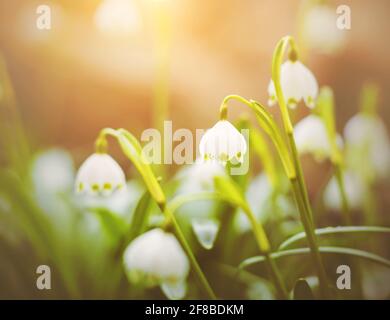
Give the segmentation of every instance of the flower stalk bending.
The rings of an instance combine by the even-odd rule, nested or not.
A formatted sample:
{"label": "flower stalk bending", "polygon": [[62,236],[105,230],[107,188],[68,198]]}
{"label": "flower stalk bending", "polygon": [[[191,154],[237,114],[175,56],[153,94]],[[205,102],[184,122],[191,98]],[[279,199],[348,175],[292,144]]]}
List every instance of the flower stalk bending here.
{"label": "flower stalk bending", "polygon": [[328,296],[328,287],[325,269],[322,258],[319,252],[314,228],[313,217],[302,169],[299,159],[296,145],[293,133],[293,127],[290,118],[289,113],[282,89],[281,82],[281,65],[284,55],[287,51],[288,47],[290,47],[289,57],[293,56],[297,59],[297,53],[295,43],[292,37],[286,36],[279,41],[274,52],[272,64],[272,78],[275,88],[276,97],[280,108],[285,131],[293,162],[297,177],[290,179],[293,186],[293,191],[300,213],[302,222],[307,235],[308,243],[312,253],[313,261],[316,265],[322,294],[326,297]]}
{"label": "flower stalk bending", "polygon": [[110,128],[104,128],[100,133],[95,144],[97,153],[104,153],[107,148],[107,140],[106,136],[111,136],[117,139],[123,152],[134,165],[141,175],[150,193],[167,219],[171,221],[175,229],[176,233],[188,256],[195,272],[198,277],[200,282],[203,286],[206,293],[212,299],[216,299],[216,297],[194,254],[183,233],[175,217],[170,210],[167,209],[165,195],[161,187],[150,166],[143,158],[141,146],[136,138],[131,133],[124,129],[115,130]]}

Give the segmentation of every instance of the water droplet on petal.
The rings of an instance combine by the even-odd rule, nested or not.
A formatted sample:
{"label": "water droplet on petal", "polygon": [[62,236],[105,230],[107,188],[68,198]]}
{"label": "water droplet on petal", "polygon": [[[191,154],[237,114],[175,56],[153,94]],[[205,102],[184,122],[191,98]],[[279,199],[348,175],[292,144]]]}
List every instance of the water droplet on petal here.
{"label": "water droplet on petal", "polygon": [[187,289],[186,282],[184,281],[178,281],[173,283],[171,282],[166,282],[161,284],[161,289],[168,299],[173,300],[177,300],[182,299],[185,297]]}
{"label": "water droplet on petal", "polygon": [[195,234],[198,240],[202,246],[203,247],[208,250],[212,249],[219,229],[219,224],[217,221],[210,219],[193,219],[192,222],[192,226]]}

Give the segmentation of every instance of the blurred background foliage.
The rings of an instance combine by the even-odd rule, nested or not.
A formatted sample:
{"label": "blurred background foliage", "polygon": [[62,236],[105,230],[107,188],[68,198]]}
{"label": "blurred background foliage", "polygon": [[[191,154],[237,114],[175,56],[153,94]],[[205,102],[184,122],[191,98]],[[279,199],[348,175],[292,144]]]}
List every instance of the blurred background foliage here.
{"label": "blurred background foliage", "polygon": [[[127,169],[128,189],[106,200],[76,196],[73,191],[76,168],[91,152],[97,134],[102,127],[125,127],[139,137],[143,129],[154,126],[153,93],[158,65],[159,42],[153,1],[133,0],[140,16],[130,33],[113,35],[102,32],[96,25],[96,13],[102,1],[46,1],[52,7],[52,30],[43,32],[35,28],[36,8],[42,1],[0,0],[0,165],[0,298],[165,298],[158,288],[145,290],[129,284],[124,274],[119,251],[145,189],[139,177],[114,145],[109,151]],[[225,95],[235,93],[266,102],[273,49],[278,39],[286,34],[293,34],[301,44],[304,61],[316,75],[319,83],[329,85],[335,90],[337,127],[340,133],[347,120],[359,110],[361,88],[367,80],[375,81],[380,88],[378,112],[389,126],[390,78],[390,47],[383,32],[390,28],[389,1],[341,1],[352,8],[352,29],[347,31],[342,47],[326,53],[311,47],[302,30],[306,5],[317,1],[223,0],[206,1],[171,0],[168,7],[170,18],[169,59],[169,112],[174,128],[207,128],[216,121],[218,106]],[[276,291],[267,280],[267,271],[263,265],[253,266],[237,275],[237,267],[243,259],[256,255],[256,245],[243,214],[226,204],[217,201],[203,200],[182,206],[176,213],[204,270],[218,296],[224,298],[274,299]],[[278,180],[278,193],[273,191],[255,152],[251,152],[251,173],[237,179],[256,215],[264,224],[274,249],[286,238],[302,230],[286,178],[282,173]],[[309,156],[303,156],[303,162],[317,227],[335,226],[342,223],[339,211],[324,208],[322,192],[330,177],[330,163],[319,163]],[[358,285],[351,290],[338,292],[340,298],[390,298],[390,273],[384,267],[364,261],[359,263],[359,275],[352,275]],[[165,165],[170,177],[162,182],[169,198],[182,194],[212,189],[212,182],[199,179],[197,172],[189,173],[193,168]],[[321,238],[322,245],[330,243],[365,249],[389,258],[389,236],[354,236]],[[303,256],[283,258],[278,264],[290,290],[301,276],[315,289],[316,280],[311,266]],[[205,249],[197,239],[193,227],[194,218],[212,218],[219,222],[219,230],[212,250]],[[389,179],[375,185],[375,224],[389,227]],[[47,263],[52,269],[52,291],[36,290],[36,267]],[[326,255],[327,272],[335,282],[337,265],[352,263],[349,257]],[[148,202],[144,209],[150,211],[149,226],[158,225],[162,218],[156,205]],[[199,287],[191,274],[187,298],[203,297]],[[359,208],[354,211],[354,224],[364,224],[363,211]],[[292,115],[297,121],[308,113],[307,108],[298,108]],[[238,108],[232,108],[232,119],[238,119],[238,126],[242,125]],[[335,8],[342,2],[326,1],[330,7]]]}

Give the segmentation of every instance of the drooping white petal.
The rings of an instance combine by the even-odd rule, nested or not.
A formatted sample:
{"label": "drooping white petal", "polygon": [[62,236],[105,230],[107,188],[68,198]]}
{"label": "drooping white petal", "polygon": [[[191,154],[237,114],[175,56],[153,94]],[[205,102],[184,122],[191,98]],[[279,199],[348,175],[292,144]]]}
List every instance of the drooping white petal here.
{"label": "drooping white petal", "polygon": [[390,140],[385,126],[382,120],[377,116],[360,113],[351,118],[346,125],[344,131],[347,149],[347,160],[349,165],[357,170],[364,164],[365,170],[372,169],[374,175],[378,178],[382,178],[388,176],[390,173]]}
{"label": "drooping white petal", "polygon": [[124,173],[119,165],[112,157],[107,154],[99,153],[95,153],[85,160],[85,161],[81,166],[76,177],[76,191],[82,193],[84,192],[88,194],[95,195],[100,194],[107,195],[118,189],[120,189],[126,186],[126,182]]}
{"label": "drooping white petal", "polygon": [[[344,172],[344,185],[347,198],[350,208],[357,209],[362,207],[363,205],[365,191],[365,187],[360,177],[350,171]],[[341,210],[342,206],[341,196],[337,181],[335,177],[332,177],[327,186],[325,190],[324,197],[324,201],[326,206],[331,209],[336,210]]]}
{"label": "drooping white petal", "polygon": [[[331,145],[328,136],[326,128],[321,118],[315,115],[309,115],[297,123],[294,128],[294,136],[297,146],[298,152],[302,154],[309,153],[314,155],[316,159],[321,160],[325,158],[329,158],[331,155]],[[339,147],[342,147],[342,140],[340,136],[337,136],[337,143]]]}
{"label": "drooping white petal", "polygon": [[174,235],[163,231],[162,229],[156,228],[145,233],[133,240],[127,248],[124,253],[123,259],[125,268],[127,273],[131,277],[131,273],[137,272],[147,277],[153,278],[160,283],[176,283],[185,280],[189,272],[189,262],[185,253]]}
{"label": "drooping white petal", "polygon": [[[288,60],[281,65],[281,73],[280,77],[281,85],[285,101],[290,108],[295,108],[299,101],[303,99],[308,107],[313,108],[318,94],[318,84],[312,72],[299,61],[294,61]],[[276,96],[275,87],[273,81],[271,80],[268,87],[269,101],[272,105],[276,100]]]}
{"label": "drooping white petal", "polygon": [[214,177],[218,176],[222,176],[226,175],[225,169],[219,162],[215,161],[206,161],[202,159],[197,159],[193,164],[183,167],[178,173],[176,177],[180,181],[180,185],[176,193],[177,194],[183,194],[196,193],[204,191],[210,191],[214,190]]}
{"label": "drooping white petal", "polygon": [[202,246],[203,247],[208,250],[212,249],[219,229],[219,222],[213,219],[196,219],[196,218],[192,220],[192,227],[195,234],[199,242]]}
{"label": "drooping white petal", "polygon": [[164,293],[167,297],[168,299],[173,300],[177,300],[182,299],[185,297],[187,289],[187,285],[185,281],[178,281],[173,283],[167,282],[165,282],[161,284],[161,288]]}
{"label": "drooping white petal", "polygon": [[244,156],[247,150],[247,145],[244,137],[228,120],[220,120],[210,129],[205,133],[200,142],[199,149],[202,159],[217,160],[224,164],[230,161],[236,160],[243,163]]}

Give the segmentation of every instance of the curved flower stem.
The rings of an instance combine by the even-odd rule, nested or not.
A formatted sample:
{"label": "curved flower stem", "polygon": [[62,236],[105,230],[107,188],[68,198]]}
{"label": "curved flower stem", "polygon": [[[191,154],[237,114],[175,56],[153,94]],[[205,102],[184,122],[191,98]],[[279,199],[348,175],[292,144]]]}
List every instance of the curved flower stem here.
{"label": "curved flower stem", "polygon": [[334,170],[337,185],[339,190],[341,201],[342,211],[344,219],[344,223],[347,225],[351,225],[351,217],[349,205],[347,196],[345,188],[344,177],[342,166],[344,160],[343,155],[337,143],[337,134],[335,122],[334,101],[334,97],[332,89],[327,86],[321,88],[317,101],[317,105],[316,109],[318,109],[321,117],[326,129],[328,138],[330,143],[331,151],[331,160]]}
{"label": "curved flower stem", "polygon": [[[286,105],[283,97],[283,102],[285,107],[287,119],[283,120],[284,122],[289,145],[291,150],[291,155],[287,146],[281,136],[277,126],[272,117],[261,104],[255,101],[250,101],[238,95],[229,95],[223,101],[220,110],[220,118],[225,120],[227,116],[228,100],[238,100],[251,108],[256,114],[261,127],[265,130],[272,140],[280,156],[288,177],[292,185],[293,192],[301,218],[302,223],[306,232],[309,245],[312,251],[313,263],[316,265],[321,286],[321,289],[325,297],[329,296],[328,291],[327,280],[324,266],[319,252],[315,234],[314,233],[314,225],[310,206],[301,166],[298,158],[298,154],[295,142],[291,123]],[[291,130],[287,128],[291,125]]]}
{"label": "curved flower stem", "polygon": [[287,300],[288,298],[288,294],[285,286],[279,271],[274,261],[270,254],[270,246],[268,238],[262,226],[262,224],[257,221],[255,216],[250,208],[246,206],[242,208],[245,212],[251,223],[252,227],[260,252],[264,253],[269,271],[278,292],[281,298]]}
{"label": "curved flower stem", "polygon": [[291,179],[296,177],[295,169],[290,157],[287,145],[284,142],[280,131],[278,127],[271,114],[259,103],[255,101],[251,100],[250,101],[238,95],[228,95],[223,101],[220,108],[220,118],[223,120],[227,118],[228,104],[229,100],[236,100],[242,103],[247,106],[254,111],[257,117],[258,122],[261,127],[268,135],[271,139],[274,144],[279,155],[286,172],[287,176]]}
{"label": "curved flower stem", "polygon": [[166,207],[166,200],[165,195],[162,189],[149,164],[143,159],[141,146],[136,138],[129,132],[123,129],[116,130],[109,128],[104,128],[100,133],[95,143],[97,152],[105,152],[107,145],[106,136],[108,135],[116,138],[123,152],[134,165],[141,175],[150,193],[166,217],[171,220],[175,229],[176,233],[186,252],[191,262],[193,268],[203,286],[205,291],[211,299],[216,299],[216,297],[207,280],[207,279],[199,265],[194,254],[173,214]]}
{"label": "curved flower stem", "polygon": [[290,179],[293,186],[293,190],[297,204],[300,209],[301,219],[303,223],[314,262],[317,268],[321,290],[324,297],[329,297],[329,292],[325,268],[319,251],[314,228],[313,217],[302,169],[299,159],[296,145],[293,133],[293,127],[290,118],[289,113],[282,89],[280,75],[281,65],[284,55],[287,51],[287,50],[290,45],[290,56],[293,53],[295,59],[297,53],[295,43],[291,36],[286,36],[279,41],[273,54],[272,69],[272,79],[275,87],[276,95],[281,111],[284,127],[286,134],[297,176],[296,179]]}
{"label": "curved flower stem", "polygon": [[[252,228],[255,235],[256,240],[261,252],[265,252],[265,254],[268,258],[267,265],[268,263],[268,268],[276,288],[283,299],[288,299],[288,294],[284,284],[281,276],[276,265],[272,260],[273,259],[269,256],[270,246],[269,241],[261,224],[258,223],[253,213],[246,205],[244,211],[247,215],[252,225]],[[202,192],[198,193],[189,195],[179,196],[175,198],[169,202],[166,209],[169,213],[164,224],[165,226],[170,223],[174,224],[178,222],[172,220],[175,218],[174,214],[177,209],[181,206],[189,202],[203,200],[207,199],[212,200],[216,200],[221,198],[219,194],[214,192]]]}

